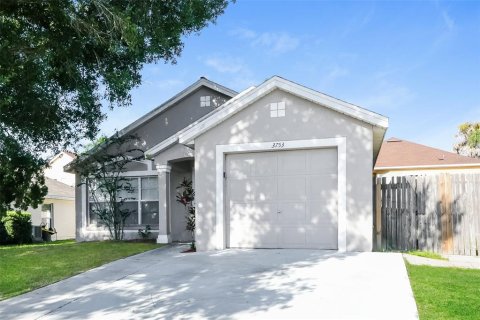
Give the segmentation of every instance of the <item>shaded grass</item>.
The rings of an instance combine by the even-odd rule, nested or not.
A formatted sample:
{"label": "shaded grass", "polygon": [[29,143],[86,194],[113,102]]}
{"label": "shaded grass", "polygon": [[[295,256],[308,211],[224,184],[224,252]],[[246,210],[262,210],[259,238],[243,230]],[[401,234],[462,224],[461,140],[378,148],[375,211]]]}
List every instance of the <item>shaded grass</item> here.
{"label": "shaded grass", "polygon": [[448,259],[443,257],[439,254],[431,252],[423,251],[408,251],[407,254],[413,255],[426,258],[441,260],[448,260]]}
{"label": "shaded grass", "polygon": [[37,244],[14,246],[0,246],[0,300],[24,293],[69,277],[118,259],[160,247],[161,246],[154,243],[105,241],[101,242],[87,242],[77,243],[73,240],[51,242],[46,244]]}
{"label": "shaded grass", "polygon": [[480,319],[480,270],[453,268],[422,266],[413,265],[406,263],[407,268],[410,280],[417,304],[420,320],[426,320],[433,319],[437,320],[448,319]]}

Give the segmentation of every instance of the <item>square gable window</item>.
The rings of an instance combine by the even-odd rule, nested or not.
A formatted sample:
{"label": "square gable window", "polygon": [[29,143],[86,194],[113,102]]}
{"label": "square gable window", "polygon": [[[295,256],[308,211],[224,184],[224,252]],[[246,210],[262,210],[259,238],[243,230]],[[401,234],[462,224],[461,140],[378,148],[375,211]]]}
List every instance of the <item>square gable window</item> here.
{"label": "square gable window", "polygon": [[275,103],[271,103],[270,106],[270,117],[274,118],[277,117],[285,117],[285,102],[279,102]]}
{"label": "square gable window", "polygon": [[209,96],[201,96],[200,99],[200,106],[203,107],[210,107],[211,103],[211,97]]}

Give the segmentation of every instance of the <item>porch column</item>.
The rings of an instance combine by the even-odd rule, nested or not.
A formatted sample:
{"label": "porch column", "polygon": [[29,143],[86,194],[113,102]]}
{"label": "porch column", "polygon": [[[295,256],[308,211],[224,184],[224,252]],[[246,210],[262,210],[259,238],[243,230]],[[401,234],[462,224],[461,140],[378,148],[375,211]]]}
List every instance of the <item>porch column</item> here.
{"label": "porch column", "polygon": [[159,233],[157,239],[157,243],[171,243],[170,228],[169,209],[170,197],[170,177],[171,165],[157,165],[159,192]]}

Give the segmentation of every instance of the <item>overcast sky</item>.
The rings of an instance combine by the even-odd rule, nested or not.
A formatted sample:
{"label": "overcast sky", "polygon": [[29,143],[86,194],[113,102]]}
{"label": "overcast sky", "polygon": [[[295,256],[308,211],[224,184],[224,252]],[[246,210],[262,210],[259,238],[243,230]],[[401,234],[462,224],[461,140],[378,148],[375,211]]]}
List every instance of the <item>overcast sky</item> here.
{"label": "overcast sky", "polygon": [[386,137],[394,136],[451,151],[458,124],[467,121],[480,121],[480,1],[459,1],[453,2],[433,1],[379,2],[279,1],[240,1],[230,6],[214,25],[209,26],[199,34],[185,38],[185,48],[176,65],[157,64],[144,66],[143,84],[133,91],[133,105],[125,109],[116,109],[108,114],[108,119],[102,126],[102,133],[111,134],[116,129],[121,129],[203,76],[238,91],[260,83],[275,74],[314,89],[387,116],[391,121]]}

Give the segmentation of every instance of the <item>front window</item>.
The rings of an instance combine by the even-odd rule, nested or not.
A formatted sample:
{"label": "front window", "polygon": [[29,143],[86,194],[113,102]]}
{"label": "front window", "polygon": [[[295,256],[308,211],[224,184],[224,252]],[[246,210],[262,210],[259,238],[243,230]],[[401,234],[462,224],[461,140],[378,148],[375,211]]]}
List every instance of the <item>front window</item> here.
{"label": "front window", "polygon": [[[123,179],[120,183],[128,185],[128,188],[122,188],[117,193],[118,200],[124,200],[120,209],[127,209],[131,212],[125,222],[125,226],[152,225],[157,225],[159,221],[158,213],[159,209],[158,196],[158,178],[153,176],[151,177],[131,177]],[[99,196],[97,196],[97,203],[94,202],[92,197],[89,198],[89,223],[95,225],[101,224],[96,215],[91,208],[94,206],[105,206],[109,204]]]}

